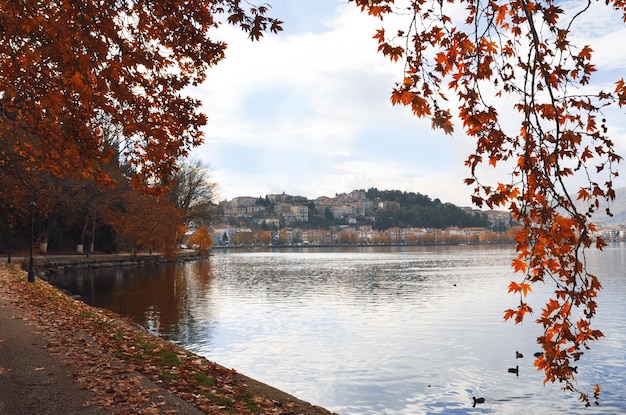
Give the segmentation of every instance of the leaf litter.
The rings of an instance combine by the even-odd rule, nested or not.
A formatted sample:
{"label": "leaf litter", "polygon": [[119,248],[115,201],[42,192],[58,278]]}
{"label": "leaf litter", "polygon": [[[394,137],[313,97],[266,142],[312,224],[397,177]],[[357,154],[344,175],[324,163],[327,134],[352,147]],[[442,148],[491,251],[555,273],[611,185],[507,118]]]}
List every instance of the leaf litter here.
{"label": "leaf litter", "polygon": [[[0,294],[23,310],[25,320],[37,325],[47,340],[46,348],[60,357],[82,389],[90,390],[95,398],[85,405],[99,405],[111,413],[121,415],[138,414],[142,415],[179,413],[176,405],[166,401],[162,393],[166,391],[187,401],[206,414],[329,415],[329,411],[300,400],[269,386],[194,354],[158,337],[134,327],[131,322],[110,311],[96,308],[71,298],[45,281],[27,282],[25,273],[8,265],[0,266]],[[6,368],[0,367],[0,375],[6,372]]]}

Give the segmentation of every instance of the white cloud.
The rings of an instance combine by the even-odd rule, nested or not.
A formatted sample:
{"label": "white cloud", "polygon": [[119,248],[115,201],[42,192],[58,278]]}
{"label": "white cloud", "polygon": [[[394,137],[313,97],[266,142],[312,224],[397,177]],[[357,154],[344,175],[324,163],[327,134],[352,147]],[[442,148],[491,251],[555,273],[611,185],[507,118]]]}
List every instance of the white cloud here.
{"label": "white cloud", "polygon": [[[402,64],[390,64],[379,52],[373,35],[380,22],[363,14],[353,5],[337,0],[324,0],[311,17],[322,20],[295,19],[299,24],[278,36],[268,35],[259,42],[251,43],[239,29],[223,26],[219,34],[229,45],[226,59],[211,70],[205,84],[192,92],[203,101],[209,120],[206,130],[206,143],[193,153],[211,165],[223,200],[242,195],[256,196],[283,192],[310,197],[333,194],[361,188],[397,189],[416,192],[461,205],[469,205],[471,190],[462,183],[469,173],[462,163],[473,148],[472,141],[459,134],[454,138],[446,137],[440,132],[432,132],[428,121],[415,119],[407,108],[391,107],[389,96],[393,83],[402,78]],[[592,18],[605,18],[605,11],[600,10],[578,25],[581,40],[591,38],[598,44],[593,47],[603,69],[610,70],[626,66],[626,52],[615,52],[614,20],[608,28]],[[298,7],[309,7],[301,0],[279,0],[276,9],[294,17]],[[502,171],[484,168],[484,179],[507,181]],[[610,127],[622,136],[623,127]],[[608,59],[612,48],[615,59]]]}

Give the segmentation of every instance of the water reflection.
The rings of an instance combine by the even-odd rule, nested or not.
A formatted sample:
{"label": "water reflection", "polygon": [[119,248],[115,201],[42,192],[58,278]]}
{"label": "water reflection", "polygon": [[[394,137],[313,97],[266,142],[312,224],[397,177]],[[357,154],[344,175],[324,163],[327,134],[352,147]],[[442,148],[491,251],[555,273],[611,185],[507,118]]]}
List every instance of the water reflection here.
{"label": "water reflection", "polygon": [[[350,249],[325,252],[309,249],[215,254],[210,261],[111,271],[103,270],[63,278],[59,283],[82,295],[86,302],[111,309],[200,354],[309,401],[343,414],[483,413],[529,414],[574,413],[626,413],[625,394],[626,332],[624,321],[626,284],[622,275],[626,259],[626,248],[619,246],[610,248],[605,256],[589,255],[589,263],[603,278],[604,290],[601,295],[598,322],[607,336],[579,361],[579,387],[587,389],[598,381],[603,387],[603,405],[597,409],[582,410],[576,396],[562,393],[558,385],[542,386],[542,375],[534,370],[532,357],[538,328],[528,323],[518,327],[502,322],[503,311],[516,300],[505,294],[512,273],[509,265],[513,250],[463,246],[457,247],[423,248]],[[538,286],[533,294],[537,314],[549,291]],[[486,402],[472,409],[472,396],[486,397]],[[519,377],[507,372],[507,367],[520,365]],[[520,350],[526,358],[515,359],[515,350]]]}
{"label": "water reflection", "polygon": [[155,334],[163,335],[171,340],[182,343],[197,342],[200,331],[195,328],[206,321],[207,315],[197,315],[193,305],[203,301],[212,278],[211,267],[207,260],[180,264],[149,265],[133,268],[98,269],[87,272],[79,271],[55,277],[53,283],[73,293],[80,295],[83,300],[89,304],[110,309],[139,323]]}

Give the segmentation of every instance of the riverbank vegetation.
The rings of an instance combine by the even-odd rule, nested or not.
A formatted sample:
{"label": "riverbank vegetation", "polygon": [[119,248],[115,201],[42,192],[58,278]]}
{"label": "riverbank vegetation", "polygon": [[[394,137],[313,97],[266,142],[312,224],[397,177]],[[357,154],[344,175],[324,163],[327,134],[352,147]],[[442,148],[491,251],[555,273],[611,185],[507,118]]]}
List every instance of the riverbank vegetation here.
{"label": "riverbank vegetation", "polygon": [[[31,225],[33,226],[36,250],[42,253],[62,253],[75,252],[88,254],[96,252],[104,253],[127,252],[160,252],[173,259],[189,225],[205,226],[210,223],[215,213],[215,206],[212,202],[214,187],[208,168],[200,162],[182,162],[178,170],[173,176],[169,186],[164,186],[162,194],[154,194],[143,192],[132,186],[128,173],[131,167],[117,160],[107,164],[106,168],[112,181],[106,186],[102,186],[93,179],[58,178],[44,171],[33,171],[27,164],[17,163],[9,169],[0,169],[0,179],[4,184],[4,190],[0,196],[0,242],[2,251],[8,253],[9,249],[24,252],[28,249]],[[119,147],[120,137],[114,140]]]}

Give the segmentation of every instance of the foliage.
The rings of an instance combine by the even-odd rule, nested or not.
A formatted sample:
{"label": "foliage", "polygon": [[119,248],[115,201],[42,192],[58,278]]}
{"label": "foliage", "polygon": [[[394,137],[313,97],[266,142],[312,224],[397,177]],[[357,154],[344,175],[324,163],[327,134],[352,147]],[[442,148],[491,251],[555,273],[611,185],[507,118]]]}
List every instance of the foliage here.
{"label": "foliage", "polygon": [[253,232],[249,231],[244,231],[240,230],[236,233],[235,238],[235,243],[238,245],[247,245],[253,242],[254,234]]}
{"label": "foliage", "polygon": [[268,31],[276,33],[281,30],[281,21],[266,16],[267,6],[256,6],[236,0],[219,0],[208,3],[202,0],[174,1],[102,1],[88,0],[77,2],[52,0],[32,2],[5,1],[0,3],[0,23],[3,29],[3,41],[0,46],[0,141],[12,143],[0,155],[0,164],[28,163],[31,168],[62,177],[83,178],[94,177],[101,183],[108,183],[110,178],[101,166],[116,155],[105,142],[102,118],[123,129],[124,143],[123,157],[133,169],[133,184],[158,190],[163,180],[169,180],[176,167],[176,160],[202,141],[202,127],[206,122],[206,116],[199,111],[200,101],[183,95],[185,88],[204,82],[208,68],[223,59],[226,47],[225,42],[212,38],[213,30],[224,22],[241,27],[254,41]]}
{"label": "foliage", "polygon": [[213,244],[212,238],[210,234],[209,230],[206,226],[202,226],[189,237],[188,244],[194,246],[198,254],[202,256],[208,256],[208,255]]}
{"label": "foliage", "polygon": [[[613,91],[592,90],[590,82],[595,69],[591,61],[592,49],[589,45],[575,45],[571,28],[578,17],[586,11],[590,3],[564,5],[553,0],[500,2],[440,2],[420,0],[397,6],[393,0],[351,0],[364,11],[387,23],[375,35],[380,51],[391,60],[405,62],[404,77],[391,92],[391,103],[410,107],[416,117],[429,117],[433,127],[453,135],[455,114],[447,105],[456,105],[458,118],[465,134],[476,140],[476,149],[466,160],[471,175],[465,182],[474,187],[473,201],[477,205],[490,207],[507,206],[522,228],[517,237],[517,257],[513,262],[514,269],[521,274],[521,280],[510,284],[510,291],[519,295],[520,301],[517,307],[506,311],[505,318],[520,323],[532,310],[525,299],[533,284],[551,281],[555,284],[555,296],[547,302],[537,321],[545,331],[537,340],[545,353],[535,361],[537,368],[544,371],[546,382],[563,381],[565,390],[577,390],[570,362],[579,359],[590,343],[603,335],[590,325],[596,311],[596,298],[601,286],[598,278],[587,270],[584,251],[594,246],[600,249],[605,245],[588,219],[603,203],[614,199],[613,179],[617,174],[613,165],[621,160],[609,136],[603,108],[614,103],[626,105],[626,81],[618,80]],[[479,178],[482,165],[510,167],[510,181],[489,185],[481,182]],[[607,5],[622,13],[626,12],[626,3],[607,0]],[[399,27],[388,28],[397,20],[391,17],[408,16]],[[580,399],[588,406],[589,396],[581,391]],[[578,210],[576,200],[586,202],[586,209]],[[593,394],[597,402],[600,390],[597,385]],[[506,121],[500,112],[501,108],[507,109]],[[595,173],[606,173],[603,178]]]}
{"label": "foliage", "polygon": [[338,242],[341,244],[354,244],[358,241],[357,240],[356,232],[352,231],[339,231],[337,235]]}
{"label": "foliage", "polygon": [[467,212],[461,208],[449,203],[441,203],[439,199],[431,200],[428,196],[417,193],[395,190],[379,190],[371,187],[366,193],[368,200],[377,201],[398,202],[398,207],[376,210],[376,220],[373,226],[377,229],[382,230],[394,227],[426,227],[443,229],[451,226],[464,227],[489,227],[489,222],[486,216]]}
{"label": "foliage", "polygon": [[123,204],[120,210],[115,209],[111,210],[107,219],[119,235],[127,235],[131,242],[132,251],[143,249],[151,252],[155,251],[163,252],[168,259],[174,259],[176,254],[181,221],[180,211],[165,197],[159,197],[147,194],[142,194],[130,190],[124,194]]}
{"label": "foliage", "polygon": [[463,228],[468,227],[488,227],[489,223],[487,219],[477,214],[471,214],[464,211],[454,205],[446,203],[424,207],[417,206],[403,207],[396,209],[381,209],[376,212],[376,221],[374,224],[374,228],[382,230],[394,227],[423,227],[443,229],[451,226],[455,226]]}
{"label": "foliage", "polygon": [[271,244],[272,240],[272,235],[270,231],[262,231],[259,238],[259,242],[265,245],[267,245]]}
{"label": "foliage", "polygon": [[426,195],[423,195],[419,193],[409,192],[397,190],[380,190],[376,188],[371,188],[366,191],[366,199],[373,201],[390,201],[399,203],[401,207],[420,206],[428,207],[429,206],[441,204],[438,198],[434,201]]}

